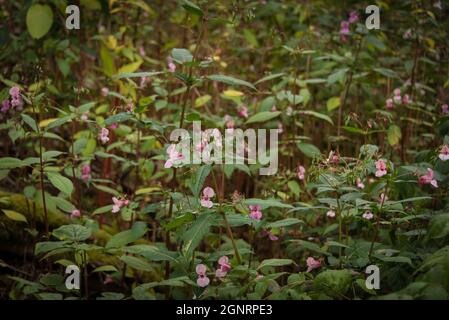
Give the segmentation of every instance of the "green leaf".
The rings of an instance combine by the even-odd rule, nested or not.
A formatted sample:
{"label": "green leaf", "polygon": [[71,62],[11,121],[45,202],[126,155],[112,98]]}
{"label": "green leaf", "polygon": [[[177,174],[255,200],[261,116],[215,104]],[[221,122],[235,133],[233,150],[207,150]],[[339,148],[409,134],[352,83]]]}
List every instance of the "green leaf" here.
{"label": "green leaf", "polygon": [[34,132],[38,132],[37,126],[35,120],[28,115],[23,113],[22,112],[21,116],[23,120]]}
{"label": "green leaf", "polygon": [[16,221],[24,222],[27,223],[27,220],[25,216],[20,213],[16,212],[17,211],[2,209],[4,210],[2,210],[9,219]]}
{"label": "green leaf", "polygon": [[73,115],[69,115],[64,117],[63,117],[56,120],[47,125],[46,129],[48,130],[54,128],[61,126],[61,125],[66,123],[72,120],[75,116]]}
{"label": "green leaf", "polygon": [[264,112],[260,112],[250,117],[246,122],[246,124],[256,123],[260,122],[264,122],[272,119],[277,117],[282,113],[279,111],[272,112],[268,111],[262,111]]}
{"label": "green leaf", "polygon": [[281,77],[285,75],[285,73],[275,73],[277,74],[272,74],[264,77],[255,82],[255,86],[256,85],[260,83],[268,81]]}
{"label": "green leaf", "polygon": [[115,235],[110,239],[106,245],[106,249],[118,248],[122,247],[143,237],[147,230],[146,223],[139,221],[134,223],[133,227],[129,230],[123,231]]}
{"label": "green leaf", "polygon": [[189,258],[200,243],[203,238],[209,231],[213,221],[216,215],[212,214],[204,213],[198,217],[198,219],[194,221],[188,230],[181,236],[184,241],[184,245],[183,250],[186,254]]}
{"label": "green leaf", "polygon": [[436,215],[431,219],[429,228],[427,236],[431,239],[438,239],[446,237],[449,233],[449,213],[445,213],[445,214]]}
{"label": "green leaf", "polygon": [[157,246],[142,244],[138,244],[140,245],[135,245],[127,247],[124,249],[127,253],[136,254],[142,256],[149,260],[154,261],[170,261],[178,264],[178,260],[176,259],[177,253],[169,251],[165,249],[156,247]]}
{"label": "green leaf", "polygon": [[310,115],[315,117],[326,121],[333,125],[333,123],[332,119],[328,116],[324,114],[309,110],[306,110],[302,111],[302,109],[299,113],[301,114],[299,115]]}
{"label": "green leaf", "polygon": [[118,272],[118,270],[115,266],[111,265],[106,265],[98,267],[91,272]]}
{"label": "green leaf", "polygon": [[383,75],[389,78],[399,78],[398,74],[394,71],[390,69],[384,68],[375,68],[372,70]]}
{"label": "green leaf", "polygon": [[298,197],[300,194],[300,187],[297,181],[295,180],[289,180],[287,184],[289,188],[293,193],[294,194]]}
{"label": "green leaf", "polygon": [[84,226],[76,224],[71,224],[69,225],[65,225],[53,230],[52,234],[61,240],[82,241],[83,241],[87,239],[91,236],[91,229],[88,228]]}
{"label": "green leaf", "polygon": [[269,223],[266,226],[269,228],[278,228],[285,227],[293,225],[300,223],[302,223],[304,222],[296,218],[287,218],[285,219]]}
{"label": "green leaf", "polygon": [[67,244],[67,242],[65,241],[46,241],[42,242],[36,243],[34,255],[35,253],[36,257],[38,255],[55,250],[64,248]]}
{"label": "green leaf", "polygon": [[244,204],[248,206],[251,205],[260,205],[262,209],[265,209],[271,207],[286,208],[290,209],[295,208],[289,204],[286,204],[274,199],[263,199],[252,198],[244,200]]}
{"label": "green leaf", "polygon": [[398,144],[402,136],[401,130],[398,126],[394,125],[390,125],[390,126],[388,129],[387,138],[390,145],[393,146]]}
{"label": "green leaf", "polygon": [[105,123],[106,126],[108,126],[114,123],[117,123],[125,121],[130,119],[133,118],[133,114],[128,112],[123,112],[111,116],[106,119],[104,123]]}
{"label": "green leaf", "polygon": [[200,107],[204,105],[211,100],[211,96],[206,94],[207,95],[204,95],[200,97],[195,100],[195,107]]}
{"label": "green leaf", "polygon": [[26,23],[28,31],[34,39],[39,39],[46,35],[50,29],[53,23],[53,13],[51,7],[47,5],[34,4],[28,9],[26,17]]}
{"label": "green leaf", "polygon": [[290,259],[267,259],[263,261],[262,261],[257,268],[258,270],[263,268],[266,267],[277,267],[282,266],[289,265],[294,263],[294,261]]}
{"label": "green leaf", "polygon": [[4,158],[0,158],[0,169],[11,169],[21,167],[25,165],[22,160],[16,158],[8,157],[2,157]]}
{"label": "green leaf", "polygon": [[337,97],[332,97],[328,99],[327,104],[327,110],[330,111],[331,111],[339,107],[340,105],[340,97],[336,96]]}
{"label": "green leaf", "polygon": [[189,50],[182,48],[173,48],[171,54],[172,56],[175,61],[182,64],[188,62],[192,62],[193,58],[193,56],[190,52]]}
{"label": "green leaf", "polygon": [[152,77],[156,75],[164,73],[159,71],[160,72],[127,72],[118,74],[113,76],[112,78],[113,80],[117,80],[125,78],[137,78],[148,77]]}
{"label": "green leaf", "polygon": [[50,181],[54,187],[55,187],[59,190],[67,195],[71,195],[72,193],[74,188],[72,182],[67,178],[56,172],[47,172],[47,176]]}
{"label": "green leaf", "polygon": [[327,270],[318,274],[314,280],[313,284],[316,289],[323,292],[330,297],[339,298],[347,292],[350,287],[351,282],[352,278],[351,273],[347,270]]}
{"label": "green leaf", "polygon": [[312,158],[318,157],[318,159],[321,155],[321,153],[320,151],[317,147],[312,144],[305,143],[301,142],[298,142],[297,145],[301,152],[303,152],[307,157]]}
{"label": "green leaf", "polygon": [[202,9],[192,2],[188,0],[181,0],[182,6],[188,12],[199,16],[202,17],[204,13],[203,13]]}
{"label": "green leaf", "polygon": [[199,168],[196,172],[195,176],[195,180],[191,188],[192,193],[195,197],[199,197],[202,187],[203,189],[204,182],[208,175],[210,174],[212,167],[211,165],[204,165]]}
{"label": "green leaf", "polygon": [[124,255],[120,257],[120,261],[121,260],[127,264],[128,266],[137,270],[144,271],[150,271],[148,272],[154,271],[154,269],[149,263],[142,259],[135,257],[127,255]]}
{"label": "green leaf", "polygon": [[250,88],[254,90],[258,90],[254,87],[254,85],[246,81],[234,78],[234,77],[224,75],[220,75],[216,74],[217,75],[211,75],[206,77],[209,79],[209,80],[221,82],[230,85],[241,86],[245,86]]}

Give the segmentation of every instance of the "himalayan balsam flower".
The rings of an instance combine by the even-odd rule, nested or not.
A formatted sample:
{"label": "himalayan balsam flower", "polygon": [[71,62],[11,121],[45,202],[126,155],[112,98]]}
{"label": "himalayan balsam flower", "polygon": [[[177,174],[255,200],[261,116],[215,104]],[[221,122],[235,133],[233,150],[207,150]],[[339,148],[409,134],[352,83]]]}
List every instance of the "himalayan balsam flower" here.
{"label": "himalayan balsam flower", "polygon": [[176,150],[176,146],[175,144],[171,144],[167,149],[167,153],[169,157],[169,159],[165,162],[164,167],[166,168],[170,168],[175,165],[178,165],[180,161],[184,160],[184,155]]}
{"label": "himalayan balsam flower", "polygon": [[248,118],[248,109],[246,105],[242,105],[238,107],[238,112],[239,116],[243,117],[244,118]]}
{"label": "himalayan balsam flower", "polygon": [[267,237],[272,241],[277,241],[279,238],[275,235],[273,234],[269,231],[265,229],[264,228],[261,232],[261,236],[264,237],[266,236]]}
{"label": "himalayan balsam flower", "polygon": [[330,209],[331,210],[327,211],[326,216],[330,218],[334,218],[336,214],[334,210]]}
{"label": "himalayan balsam flower", "polygon": [[249,208],[251,212],[250,213],[250,218],[254,219],[255,220],[261,220],[262,218],[261,206],[259,205],[250,205]]}
{"label": "himalayan balsam flower", "polygon": [[231,269],[231,265],[229,263],[229,258],[226,256],[222,256],[218,261],[219,267],[216,271],[216,277],[218,278],[222,278],[226,276],[228,271]]}
{"label": "himalayan balsam flower", "polygon": [[86,181],[90,180],[91,176],[90,174],[91,172],[91,167],[88,165],[84,165],[81,170],[81,174],[82,174],[81,176],[82,180]]}
{"label": "himalayan balsam flower", "polygon": [[427,174],[419,177],[419,184],[422,185],[426,184],[430,184],[434,187],[437,188],[438,186],[437,182],[434,178],[434,172],[432,169],[428,168],[427,169]]}
{"label": "himalayan balsam flower", "polygon": [[321,263],[320,261],[315,259],[312,257],[308,257],[306,261],[308,267],[307,272],[309,272],[313,270],[321,267]]}
{"label": "himalayan balsam flower", "polygon": [[104,98],[105,97],[109,94],[109,89],[105,87],[104,86],[101,90],[101,94]]}
{"label": "himalayan balsam flower", "polygon": [[365,187],[364,182],[363,184],[362,180],[359,178],[356,179],[356,184],[357,188],[362,189],[366,188]]}
{"label": "himalayan balsam flower", "polygon": [[363,213],[362,217],[365,219],[369,220],[373,219],[374,216],[371,211],[367,211]]}
{"label": "himalayan balsam flower", "polygon": [[102,128],[100,134],[99,133],[99,138],[104,145],[106,143],[110,141],[108,134],[109,136],[109,130],[106,128]]}
{"label": "himalayan balsam flower", "polygon": [[355,23],[360,20],[359,19],[358,15],[356,11],[351,11],[350,16],[348,20],[349,20],[349,23]]}
{"label": "himalayan balsam flower", "polygon": [[393,109],[394,107],[393,99],[390,98],[386,100],[386,108],[389,109]]}
{"label": "himalayan balsam flower", "polygon": [[2,106],[0,110],[2,113],[6,113],[11,107],[10,101],[9,100],[5,100],[2,102]]}
{"label": "himalayan balsam flower", "polygon": [[76,209],[74,209],[71,213],[71,217],[74,218],[79,218],[81,215],[80,210]]}
{"label": "himalayan balsam flower", "polygon": [[306,169],[301,165],[300,164],[297,168],[297,175],[299,180],[303,180],[305,179],[305,175]]}
{"label": "himalayan balsam flower", "polygon": [[198,286],[201,287],[205,287],[209,285],[210,281],[206,274],[207,268],[204,264],[198,264],[196,267],[196,272],[198,276],[197,283]]}
{"label": "himalayan balsam flower", "polygon": [[87,121],[88,119],[88,112],[84,112],[81,116],[80,119],[83,121]]}
{"label": "himalayan balsam flower", "polygon": [[400,88],[396,88],[393,92],[395,96],[400,96],[401,95],[401,91]]}
{"label": "himalayan balsam flower", "polygon": [[10,96],[14,99],[18,99],[20,96],[20,88],[16,86],[14,86],[10,88],[9,92]]}
{"label": "himalayan balsam flower", "polygon": [[347,21],[341,21],[340,38],[342,42],[346,42],[348,40],[348,36],[350,32],[349,27],[349,22]]}
{"label": "himalayan balsam flower", "polygon": [[405,105],[408,105],[411,101],[408,94],[405,94],[402,99],[402,103]]}
{"label": "himalayan balsam flower", "polygon": [[439,158],[443,161],[449,160],[449,149],[448,145],[443,145],[443,146],[440,151]]}
{"label": "himalayan balsam flower", "polygon": [[129,204],[129,200],[118,199],[117,197],[112,197],[113,205],[112,209],[112,213],[116,213],[120,211],[120,210],[123,206],[127,206]]}
{"label": "himalayan balsam flower", "polygon": [[386,163],[384,160],[380,159],[381,160],[376,161],[375,166],[376,164],[376,169],[375,176],[377,177],[381,177],[387,174],[387,170]]}
{"label": "himalayan balsam flower", "polygon": [[210,199],[214,197],[215,195],[215,194],[214,190],[210,187],[207,187],[203,189],[201,200],[200,199],[201,206],[208,208],[212,208],[213,204],[213,203]]}
{"label": "himalayan balsam flower", "polygon": [[443,104],[441,107],[442,111],[443,114],[447,114],[449,111],[449,106],[447,104]]}
{"label": "himalayan balsam flower", "polygon": [[173,62],[172,58],[170,57],[167,59],[168,67],[169,72],[174,73],[176,70],[176,66]]}

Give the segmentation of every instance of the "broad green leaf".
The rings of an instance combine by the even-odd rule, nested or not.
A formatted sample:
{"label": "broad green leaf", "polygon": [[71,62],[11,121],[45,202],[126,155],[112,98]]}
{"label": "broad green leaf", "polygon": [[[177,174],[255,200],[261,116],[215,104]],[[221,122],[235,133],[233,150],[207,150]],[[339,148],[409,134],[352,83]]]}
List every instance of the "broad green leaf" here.
{"label": "broad green leaf", "polygon": [[296,218],[287,218],[285,219],[273,222],[268,223],[266,226],[269,228],[278,228],[285,227],[293,225],[300,223],[302,223],[304,222]]}
{"label": "broad green leaf", "polygon": [[177,62],[182,64],[188,62],[192,62],[193,58],[193,57],[189,50],[182,48],[173,48],[171,54],[173,59]]}
{"label": "broad green leaf", "polygon": [[139,255],[149,260],[154,261],[170,261],[176,263],[179,261],[176,258],[178,254],[176,252],[172,252],[165,249],[156,247],[157,246],[142,244],[137,245],[129,246],[123,249],[129,253]]}
{"label": "broad green leaf", "polygon": [[203,13],[202,9],[191,1],[187,0],[181,0],[182,6],[188,12],[199,16],[202,17],[204,13]]}
{"label": "broad green leaf", "polygon": [[74,189],[73,184],[70,179],[67,178],[56,172],[47,172],[47,176],[49,180],[52,184],[55,187],[59,190],[67,195],[71,195]]}
{"label": "broad green leaf", "polygon": [[2,210],[9,219],[16,221],[24,222],[27,223],[27,221],[26,217],[22,214],[18,212],[12,210],[8,210],[4,209]]}
{"label": "broad green leaf", "polygon": [[28,115],[24,113],[22,113],[21,116],[23,120],[34,132],[38,132],[37,126],[35,120]]}
{"label": "broad green leaf", "polygon": [[300,194],[300,187],[297,181],[295,180],[289,180],[287,184],[289,188],[293,193],[294,195],[299,196]]}
{"label": "broad green leaf", "polygon": [[390,125],[390,126],[388,129],[387,137],[390,145],[393,146],[398,144],[402,136],[401,130],[398,126],[394,125]]}
{"label": "broad green leaf", "polygon": [[325,293],[330,297],[339,298],[347,292],[350,287],[352,278],[351,273],[347,270],[327,270],[318,274],[314,280],[313,284],[317,291],[321,291]]}
{"label": "broad green leaf", "polygon": [[206,94],[207,95],[204,95],[200,97],[195,100],[195,107],[200,107],[204,105],[211,100],[211,96]]}
{"label": "broad green leaf", "polygon": [[277,267],[282,266],[289,265],[294,263],[294,261],[290,259],[267,259],[263,261],[262,261],[257,268],[258,270],[263,268],[266,267]]}
{"label": "broad green leaf", "polygon": [[84,226],[76,224],[71,224],[69,225],[65,225],[53,230],[52,234],[61,240],[82,241],[86,240],[87,239],[91,236],[91,229],[88,228]]}
{"label": "broad green leaf", "polygon": [[122,72],[124,73],[120,73],[112,77],[113,80],[117,80],[125,78],[135,78],[152,77],[159,74],[161,74],[164,72]]}
{"label": "broad green leaf", "polygon": [[210,80],[221,82],[230,85],[241,86],[245,86],[250,88],[254,90],[258,90],[254,87],[254,85],[246,81],[242,80],[229,76],[215,74],[217,75],[211,75],[206,77]]}
{"label": "broad green leaf", "polygon": [[302,111],[302,110],[298,113],[301,115],[310,115],[315,117],[326,121],[333,125],[333,123],[332,119],[328,116],[324,114],[309,110],[306,110]]}
{"label": "broad green leaf", "polygon": [[16,158],[8,157],[2,157],[4,158],[0,158],[0,169],[12,169],[21,167],[25,165],[22,160]]}
{"label": "broad green leaf", "polygon": [[190,227],[182,236],[184,243],[183,251],[185,252],[187,257],[190,257],[194,251],[200,243],[203,238],[209,231],[215,216],[215,214],[203,213],[194,221]]}
{"label": "broad green leaf", "polygon": [[192,184],[191,189],[192,192],[195,197],[199,197],[201,190],[203,187],[204,182],[208,175],[210,174],[212,167],[211,165],[206,165],[202,166],[196,171],[194,183]]}
{"label": "broad green leaf", "polygon": [[327,110],[330,111],[331,111],[339,107],[340,105],[340,97],[336,96],[337,97],[332,97],[328,99],[327,104]]}
{"label": "broad green leaf", "polygon": [[154,268],[149,263],[144,260],[143,259],[127,255],[124,255],[120,257],[120,261],[121,260],[127,264],[128,266],[137,270],[143,271],[147,271],[149,272],[154,271]]}
{"label": "broad green leaf", "polygon": [[264,112],[260,112],[250,117],[246,122],[246,124],[256,123],[261,122],[265,122],[274,118],[278,117],[281,113],[280,111],[271,112],[269,111],[262,111]]}
{"label": "broad green leaf", "polygon": [[28,9],[26,17],[26,23],[28,31],[34,39],[39,39],[46,35],[50,29],[53,23],[53,12],[50,6],[38,4],[34,4]]}
{"label": "broad green leaf", "polygon": [[110,239],[106,245],[106,249],[120,248],[143,237],[147,230],[146,223],[139,221],[135,222],[131,229],[121,232],[115,235]]}
{"label": "broad green leaf", "polygon": [[251,205],[260,205],[262,209],[265,209],[271,207],[285,208],[292,209],[293,207],[292,205],[280,202],[280,201],[273,199],[262,199],[250,198],[252,199],[248,199],[244,200],[244,204],[248,206]]}
{"label": "broad green leaf", "polygon": [[260,83],[275,79],[281,77],[285,75],[285,73],[275,73],[277,74],[272,74],[264,77],[255,82],[255,86],[256,85]]}
{"label": "broad green leaf", "polygon": [[297,145],[301,152],[303,152],[307,157],[312,158],[318,157],[318,159],[321,155],[321,153],[319,149],[315,146],[311,144],[300,142],[298,142]]}

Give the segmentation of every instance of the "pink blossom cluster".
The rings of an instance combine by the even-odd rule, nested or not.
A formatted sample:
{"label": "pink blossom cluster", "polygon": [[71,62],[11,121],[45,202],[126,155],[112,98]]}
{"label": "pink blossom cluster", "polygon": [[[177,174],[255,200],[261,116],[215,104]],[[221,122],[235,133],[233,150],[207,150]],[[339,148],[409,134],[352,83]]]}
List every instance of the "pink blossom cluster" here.
{"label": "pink blossom cluster", "polygon": [[120,211],[122,207],[130,205],[129,204],[129,200],[125,199],[120,199],[116,197],[112,197],[113,204],[112,209],[112,213],[116,213]]}
{"label": "pink blossom cluster", "polygon": [[387,168],[386,161],[382,159],[379,160],[375,162],[376,169],[375,176],[377,177],[381,177],[387,174]]}
{"label": "pink blossom cluster", "polygon": [[84,164],[81,170],[81,177],[83,181],[87,181],[91,179],[91,169],[90,165],[86,164],[85,166]]}
{"label": "pink blossom cluster", "polygon": [[[10,99],[4,100],[0,108],[0,112],[5,115],[9,110],[13,110],[14,109],[20,112],[23,108],[23,102],[22,98],[20,94],[20,88],[16,86],[14,86],[9,89]],[[4,116],[0,114],[0,118]]]}
{"label": "pink blossom cluster", "polygon": [[250,218],[254,219],[255,220],[261,220],[263,215],[262,216],[261,207],[260,205],[250,205],[249,207],[250,211],[250,215],[249,213]]}
{"label": "pink blossom cluster", "polygon": [[418,182],[421,185],[429,184],[436,188],[438,187],[438,184],[436,179],[434,179],[434,172],[431,168],[427,168],[427,172],[426,174],[419,177]]}
{"label": "pink blossom cluster", "polygon": [[218,261],[219,267],[216,271],[217,272],[215,274],[217,278],[224,278],[227,274],[227,273],[231,268],[231,266],[229,262],[229,258],[226,256],[222,256]]}
{"label": "pink blossom cluster", "polygon": [[299,180],[304,180],[305,178],[306,169],[301,165],[300,164],[297,168],[297,175]]}
{"label": "pink blossom cluster", "polygon": [[449,146],[447,145],[443,145],[440,151],[439,156],[440,160],[445,161],[449,160]]}
{"label": "pink blossom cluster", "polygon": [[346,42],[350,33],[350,24],[356,23],[359,19],[358,15],[356,11],[351,11],[350,15],[348,20],[345,20],[341,21],[340,26],[340,38],[342,42]]}
{"label": "pink blossom cluster", "polygon": [[315,269],[317,269],[321,267],[321,261],[313,258],[314,257],[308,257],[306,261],[307,267],[308,267],[307,272],[309,272]]}
{"label": "pink blossom cluster", "polygon": [[210,280],[207,276],[207,269],[206,265],[202,264],[198,264],[196,267],[196,272],[198,276],[197,283],[198,286],[201,287],[205,287],[209,285],[210,281]]}
{"label": "pink blossom cluster", "polygon": [[215,194],[214,190],[210,187],[207,187],[203,189],[202,196],[200,200],[201,206],[208,208],[212,208],[213,207],[213,203],[210,199],[214,197],[215,195]]}
{"label": "pink blossom cluster", "polygon": [[390,98],[386,100],[386,108],[389,109],[393,109],[395,105],[401,105],[399,104],[407,105],[411,103],[411,100],[408,94],[406,94],[403,96],[401,96],[401,90],[400,88],[396,88],[393,93],[395,93],[394,94],[393,98]]}
{"label": "pink blossom cluster", "polygon": [[109,137],[109,130],[106,128],[101,128],[99,135],[99,140],[104,144],[108,142],[109,142],[110,138]]}
{"label": "pink blossom cluster", "polygon": [[267,237],[272,241],[277,241],[279,238],[270,231],[265,229],[264,228],[261,232],[261,236],[263,237]]}

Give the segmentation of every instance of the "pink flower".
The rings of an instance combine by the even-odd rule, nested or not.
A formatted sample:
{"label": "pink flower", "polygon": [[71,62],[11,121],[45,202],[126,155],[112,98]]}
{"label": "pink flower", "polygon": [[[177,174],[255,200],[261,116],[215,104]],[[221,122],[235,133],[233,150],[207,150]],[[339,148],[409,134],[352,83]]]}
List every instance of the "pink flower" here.
{"label": "pink flower", "polygon": [[276,105],[273,105],[271,109],[272,112],[276,112],[277,110],[277,109]]}
{"label": "pink flower", "polygon": [[99,133],[99,138],[104,145],[106,143],[110,140],[108,136],[109,134],[109,130],[106,128],[102,128],[100,134]]}
{"label": "pink flower", "polygon": [[109,89],[105,87],[104,86],[101,90],[101,94],[104,98],[105,97],[109,94]]}
{"label": "pink flower", "polygon": [[103,283],[105,285],[109,284],[114,282],[114,280],[111,275],[106,275],[105,279]]}
{"label": "pink flower", "polygon": [[402,97],[399,95],[395,95],[393,98],[394,103],[399,104],[402,102]]}
{"label": "pink flower", "polygon": [[386,108],[389,109],[393,109],[394,107],[393,99],[390,98],[386,100]]}
{"label": "pink flower", "polygon": [[20,88],[16,86],[14,86],[10,88],[9,92],[10,96],[14,99],[19,99],[20,97]]}
{"label": "pink flower", "polygon": [[408,94],[405,94],[402,99],[402,103],[405,105],[408,105],[411,101]]}
{"label": "pink flower", "polygon": [[86,181],[90,180],[91,176],[90,174],[91,172],[91,167],[88,165],[84,165],[81,170],[82,176],[81,175],[82,180]]}
{"label": "pink flower", "polygon": [[420,177],[419,176],[419,181],[418,181],[420,185],[429,184],[436,188],[438,187],[437,181],[434,178],[434,172],[432,169],[428,168],[427,169],[427,174]]}
{"label": "pink flower", "polygon": [[332,164],[339,164],[340,160],[340,158],[338,154],[333,152],[334,151],[331,151],[329,157],[329,162]]}
{"label": "pink flower", "polygon": [[169,159],[165,162],[164,167],[166,168],[170,168],[173,166],[178,165],[180,161],[184,160],[184,155],[176,150],[176,146],[175,144],[171,144],[167,149],[167,153],[169,157]]}
{"label": "pink flower", "polygon": [[448,145],[443,145],[443,146],[440,151],[439,158],[443,161],[449,160],[449,149]]}
{"label": "pink flower", "polygon": [[216,271],[216,277],[218,278],[222,278],[226,276],[228,271],[231,269],[231,265],[229,263],[229,258],[226,256],[222,256],[218,261],[219,267]]}
{"label": "pink flower", "polygon": [[401,91],[400,88],[396,88],[393,92],[395,96],[400,96],[401,95]]}
{"label": "pink flower", "polygon": [[118,128],[118,123],[113,123],[108,127],[112,130],[113,130]]}
{"label": "pink flower", "polygon": [[74,209],[71,213],[71,217],[74,218],[79,218],[81,215],[80,210],[76,209]]}
{"label": "pink flower", "polygon": [[356,184],[357,188],[362,189],[366,188],[365,187],[364,182],[363,184],[362,180],[359,178],[356,179]]}
{"label": "pink flower", "polygon": [[341,21],[341,27],[340,34],[343,35],[348,35],[350,32],[349,27],[350,23],[347,21]]}
{"label": "pink flower", "polygon": [[84,112],[81,116],[80,119],[83,121],[87,121],[88,119],[88,112]]}
{"label": "pink flower", "polygon": [[273,234],[269,231],[265,229],[264,228],[261,232],[261,236],[265,237],[266,236],[272,241],[276,241],[280,238],[278,237],[277,236]]}
{"label": "pink flower", "polygon": [[336,214],[334,210],[330,209],[332,210],[327,211],[326,216],[330,218],[334,218]]}
{"label": "pink flower", "polygon": [[2,106],[0,110],[2,113],[6,113],[11,107],[11,105],[9,101],[10,100],[5,100],[2,102]]}
{"label": "pink flower", "polygon": [[283,127],[282,123],[279,123],[278,126],[278,130],[279,134],[282,134],[284,130],[283,131]]}
{"label": "pink flower", "polygon": [[320,261],[315,259],[312,257],[308,257],[306,261],[308,267],[307,272],[309,272],[313,270],[321,267],[321,263]]}
{"label": "pink flower", "polygon": [[251,212],[250,213],[250,218],[254,219],[255,220],[261,220],[262,218],[261,206],[259,205],[250,205],[249,208]]}
{"label": "pink flower", "polygon": [[121,200],[116,197],[112,197],[112,200],[114,204],[113,205],[112,209],[112,213],[116,213],[120,211],[120,210],[123,205],[123,201]]}
{"label": "pink flower", "polygon": [[172,73],[176,71],[176,66],[171,59],[169,59],[168,64],[168,71]]}
{"label": "pink flower", "polygon": [[373,219],[374,216],[371,211],[365,211],[367,212],[363,213],[362,217],[365,219],[369,220]]}
{"label": "pink flower", "polygon": [[443,114],[447,114],[449,111],[449,106],[447,104],[443,104],[441,107]]}
{"label": "pink flower", "polygon": [[208,208],[212,208],[213,207],[213,203],[210,199],[215,196],[215,194],[214,190],[210,187],[207,187],[203,189],[201,200],[200,199],[201,206]]}
{"label": "pink flower", "polygon": [[300,164],[297,168],[297,175],[299,180],[303,180],[305,179],[305,175],[306,169],[301,165]]}
{"label": "pink flower", "polygon": [[356,11],[351,11],[349,19],[349,23],[354,23],[358,21],[359,21],[359,19],[358,15]]}
{"label": "pink flower", "polygon": [[377,170],[376,169],[375,176],[377,177],[381,177],[387,174],[387,170],[386,163],[384,160],[380,159],[381,160],[376,161],[375,165]]}
{"label": "pink flower", "polygon": [[204,264],[198,264],[196,267],[196,272],[198,276],[197,282],[198,286],[203,287],[205,287],[209,285],[210,281],[206,274],[207,268]]}
{"label": "pink flower", "polygon": [[248,118],[248,109],[246,105],[242,105],[238,107],[238,112],[239,116],[243,117],[244,118]]}

